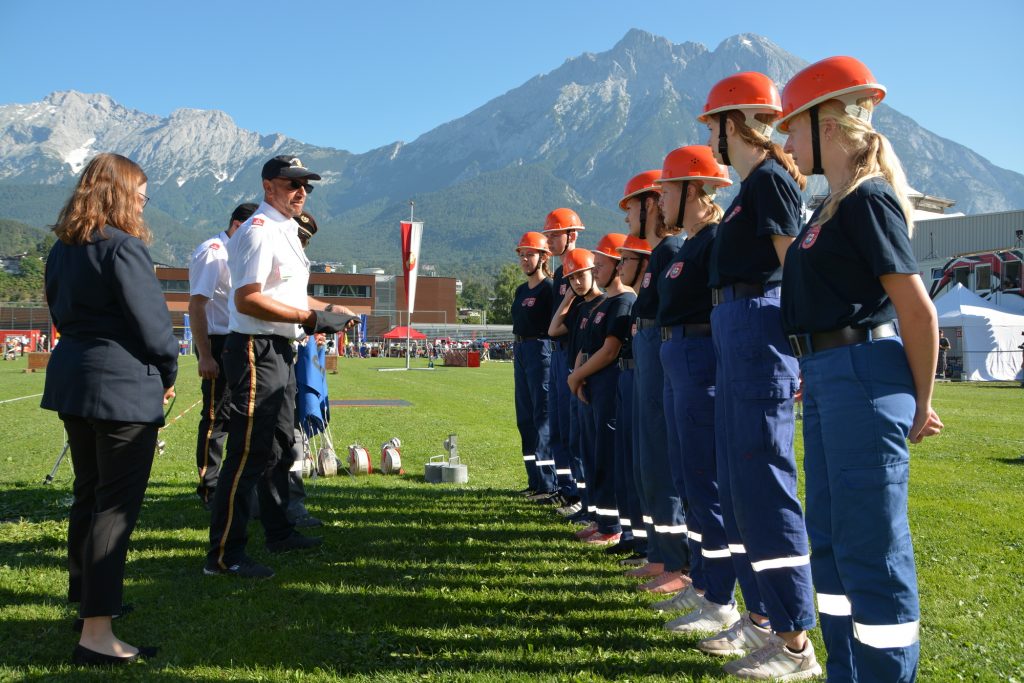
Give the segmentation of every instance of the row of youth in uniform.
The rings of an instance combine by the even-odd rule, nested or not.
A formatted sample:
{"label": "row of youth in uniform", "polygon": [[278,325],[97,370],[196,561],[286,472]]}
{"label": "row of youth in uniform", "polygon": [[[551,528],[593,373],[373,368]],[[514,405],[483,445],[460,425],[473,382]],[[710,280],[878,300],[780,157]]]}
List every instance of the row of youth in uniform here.
{"label": "row of youth in uniform", "polygon": [[[530,499],[547,504],[582,527],[574,535],[584,543],[628,555],[629,574],[646,580],[639,588],[662,597],[653,607],[682,613],[665,625],[668,630],[701,637],[695,646],[711,655],[743,655],[724,664],[724,672],[742,679],[804,680],[822,673],[807,633],[820,619],[830,680],[911,681],[917,677],[920,620],[916,574],[907,515],[908,447],[944,427],[930,404],[938,338],[936,314],[918,273],[908,238],[913,227],[905,177],[887,139],[872,128],[871,113],[887,92],[864,64],[850,57],[832,57],[801,70],[781,90],[765,75],[748,71],[725,78],[710,90],[700,120],[710,132],[707,144],[680,147],[665,156],[661,169],[641,172],[627,182],[621,203],[630,234],[606,234],[592,252],[574,246],[585,226],[569,208],[551,211],[541,231],[525,233],[516,248],[526,280],[513,301],[516,412]],[[806,515],[796,491],[794,400],[803,382]],[[806,222],[800,193],[811,174],[825,175],[832,193]],[[728,166],[741,178],[734,200],[725,210],[714,202],[715,190],[731,185]],[[774,130],[788,135],[784,149],[770,140]],[[743,593],[746,612],[736,610],[735,586]]]}

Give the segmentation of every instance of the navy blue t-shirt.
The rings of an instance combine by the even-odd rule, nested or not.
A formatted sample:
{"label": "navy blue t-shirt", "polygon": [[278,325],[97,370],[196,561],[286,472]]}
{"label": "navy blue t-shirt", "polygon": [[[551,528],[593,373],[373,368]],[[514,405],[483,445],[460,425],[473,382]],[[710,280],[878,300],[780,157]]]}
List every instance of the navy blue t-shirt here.
{"label": "navy blue t-shirt", "polygon": [[573,367],[577,355],[581,350],[592,315],[596,308],[607,298],[602,294],[587,302],[581,297],[576,297],[579,304],[573,307],[565,319],[565,323],[568,329],[568,342],[567,349],[568,353],[569,367]]}
{"label": "navy blue t-shirt", "polygon": [[712,307],[708,268],[718,224],[709,224],[695,235],[685,240],[679,251],[658,280],[658,302],[657,325],[668,327],[684,324],[709,323]]}
{"label": "navy blue t-shirt", "polygon": [[591,354],[597,352],[604,344],[606,337],[613,336],[622,341],[627,338],[631,339],[631,311],[636,295],[632,292],[626,292],[612,297],[606,297],[594,310],[589,322],[580,349],[585,353]]}
{"label": "navy blue t-shirt", "polygon": [[880,276],[888,274],[913,274],[919,271],[911,248],[907,225],[896,195],[887,182],[878,177],[866,181],[840,202],[835,215],[822,226],[817,223],[819,208],[788,250],[785,263],[781,300],[783,326],[788,333],[824,332],[844,327],[870,328],[895,318],[895,310],[880,281]]}
{"label": "navy blue t-shirt", "polygon": [[760,284],[780,279],[778,256],[771,239],[775,235],[795,237],[799,233],[802,223],[802,201],[799,187],[791,175],[774,159],[768,158],[744,179],[737,195],[726,211],[719,227],[712,251],[709,274],[709,285],[715,289],[738,283]]}
{"label": "navy blue t-shirt", "polygon": [[525,337],[546,337],[551,318],[551,305],[553,297],[553,281],[549,278],[545,278],[536,287],[530,288],[529,283],[523,283],[517,288],[511,310],[513,323],[513,334]]}
{"label": "navy blue t-shirt", "polygon": [[685,239],[680,235],[673,235],[664,238],[652,251],[647,268],[639,284],[636,301],[633,307],[633,316],[637,318],[655,318],[658,311],[658,296],[657,281],[668,265],[675,258]]}

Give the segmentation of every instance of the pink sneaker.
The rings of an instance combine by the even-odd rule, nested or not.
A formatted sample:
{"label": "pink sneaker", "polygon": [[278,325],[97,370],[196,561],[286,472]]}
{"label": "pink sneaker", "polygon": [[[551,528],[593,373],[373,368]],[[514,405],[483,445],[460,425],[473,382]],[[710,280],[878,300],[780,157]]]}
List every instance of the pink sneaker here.
{"label": "pink sneaker", "polygon": [[600,546],[605,546],[617,543],[621,537],[621,533],[604,534],[597,532],[585,539],[585,543],[589,545]]}
{"label": "pink sneaker", "polygon": [[596,522],[595,522],[580,530],[575,532],[574,533],[575,538],[582,540],[586,539],[598,531],[598,526]]}
{"label": "pink sneaker", "polygon": [[664,563],[648,563],[629,571],[625,572],[625,576],[632,578],[646,578],[656,576],[662,574],[664,571]]}
{"label": "pink sneaker", "polygon": [[684,589],[691,584],[691,580],[680,572],[665,572],[649,581],[639,586],[638,590],[645,591],[657,594],[674,594]]}

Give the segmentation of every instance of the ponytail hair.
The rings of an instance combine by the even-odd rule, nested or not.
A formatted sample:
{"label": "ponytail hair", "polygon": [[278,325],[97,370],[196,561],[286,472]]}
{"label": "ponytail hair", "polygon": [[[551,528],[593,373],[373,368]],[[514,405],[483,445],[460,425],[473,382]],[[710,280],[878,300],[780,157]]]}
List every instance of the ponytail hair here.
{"label": "ponytail hair", "polygon": [[697,200],[700,204],[707,216],[701,223],[699,227],[702,228],[707,225],[714,223],[720,223],[724,215],[724,209],[715,202],[713,195],[709,194],[703,186],[698,186]]}
{"label": "ponytail hair", "polygon": [[661,211],[659,203],[659,194],[655,192],[647,192],[639,196],[646,210],[647,200],[649,199],[653,200],[652,209],[646,212],[646,225],[645,229],[647,234],[653,234],[659,239],[672,235],[678,234],[681,230],[665,224],[664,217]]}
{"label": "ponytail hair", "polygon": [[[790,155],[784,152],[783,147],[773,141],[747,124],[745,113],[740,110],[730,110],[727,114],[728,118],[733,121],[738,135],[743,142],[753,147],[763,149],[769,158],[773,159],[791,175],[802,191],[806,188],[807,180],[801,173]],[[754,115],[755,119],[767,125],[771,125],[774,119],[771,114],[759,113]]]}
{"label": "ponytail hair", "polygon": [[545,279],[549,279],[553,277],[553,274],[550,268],[550,255],[546,253],[541,252],[540,257],[540,264],[539,266],[543,275]]}
{"label": "ponytail hair", "polygon": [[[877,177],[884,178],[893,189],[902,210],[908,229],[908,234],[913,235],[913,207],[908,198],[909,187],[903,168],[888,139],[873,129],[870,123],[846,113],[844,104],[838,100],[829,100],[819,106],[819,120],[831,119],[837,123],[840,138],[839,145],[852,153],[850,182],[844,187],[834,188],[819,215],[819,220],[822,225],[835,215],[841,201],[853,192],[865,181]],[[871,112],[875,103],[870,97],[857,101],[857,105]]]}

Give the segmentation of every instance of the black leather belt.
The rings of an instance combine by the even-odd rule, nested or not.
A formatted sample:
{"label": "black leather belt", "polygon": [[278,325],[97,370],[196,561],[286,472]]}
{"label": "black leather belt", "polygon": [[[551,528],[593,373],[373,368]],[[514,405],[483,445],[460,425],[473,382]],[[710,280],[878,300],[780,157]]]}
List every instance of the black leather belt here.
{"label": "black leather belt", "polygon": [[541,339],[541,336],[528,336],[514,335],[514,342],[520,343],[525,341]]}
{"label": "black leather belt", "polygon": [[770,289],[778,286],[778,282],[770,282],[766,284],[760,283],[755,284],[740,282],[724,287],[711,290],[712,298],[712,305],[718,305],[727,301],[744,298],[751,298],[764,296],[766,289]]}
{"label": "black leather belt", "polygon": [[619,359],[618,363],[620,370],[626,370],[635,369],[635,360],[631,358],[627,359]]}
{"label": "black leather belt", "polygon": [[656,319],[652,318],[637,318],[635,322],[636,328],[637,331],[656,326]]}
{"label": "black leather belt", "polygon": [[898,336],[894,322],[887,322],[870,329],[846,327],[826,332],[795,334],[788,335],[788,340],[794,356],[798,358],[818,352],[871,340],[889,338]]}
{"label": "black leather belt", "polygon": [[691,324],[684,324],[673,326],[661,327],[661,335],[662,341],[667,341],[673,338],[674,334],[680,337],[710,337],[712,334],[712,329],[710,323],[695,323]]}

